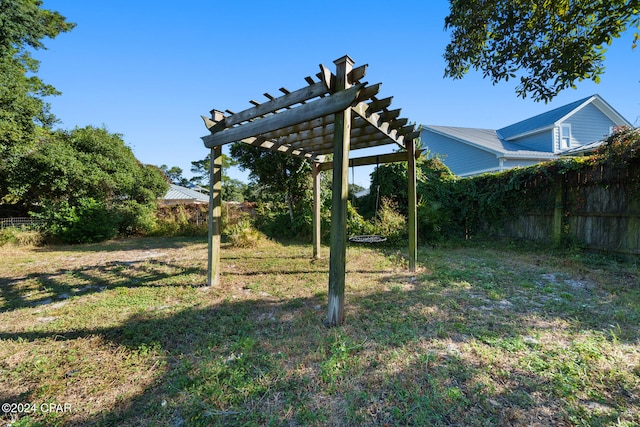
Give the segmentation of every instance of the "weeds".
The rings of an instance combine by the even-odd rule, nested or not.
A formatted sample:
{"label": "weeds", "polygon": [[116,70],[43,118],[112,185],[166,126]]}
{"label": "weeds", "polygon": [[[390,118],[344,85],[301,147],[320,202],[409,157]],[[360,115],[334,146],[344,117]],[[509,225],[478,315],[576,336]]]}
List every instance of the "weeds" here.
{"label": "weeds", "polygon": [[556,253],[503,249],[490,244],[421,250],[419,272],[407,272],[404,257],[395,250],[350,246],[347,254],[346,325],[330,329],[321,326],[326,307],[328,252],[324,247],[321,260],[311,260],[311,247],[263,240],[250,249],[223,244],[221,286],[204,288],[207,249],[203,238],[143,238],[72,247],[0,247],[0,327],[0,401],[13,403],[24,402],[69,404],[71,411],[22,413],[3,412],[0,420],[22,426],[100,425],[104,426],[175,425],[195,426],[254,425],[454,425],[477,426],[512,425],[632,426],[640,424],[640,376],[638,268],[633,262],[585,256],[560,256]]}

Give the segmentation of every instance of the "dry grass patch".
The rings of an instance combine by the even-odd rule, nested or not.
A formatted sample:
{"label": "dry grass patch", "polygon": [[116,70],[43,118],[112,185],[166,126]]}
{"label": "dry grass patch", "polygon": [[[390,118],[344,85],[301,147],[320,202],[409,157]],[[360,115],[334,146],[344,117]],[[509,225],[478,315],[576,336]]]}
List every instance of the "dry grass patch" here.
{"label": "dry grass patch", "polygon": [[255,249],[222,247],[222,285],[214,289],[204,287],[207,247],[201,239],[156,238],[116,241],[101,245],[44,248],[0,248],[0,256],[12,262],[0,264],[0,400],[11,403],[69,404],[70,411],[3,412],[0,420],[19,426],[94,425],[114,426],[167,425],[209,426],[214,425],[467,425],[471,426],[522,425],[630,426],[640,424],[640,297],[638,264],[604,257],[459,245],[421,252],[419,272],[409,273],[402,253],[370,247],[349,246],[347,270],[346,325],[328,330],[321,324],[326,310],[329,250],[323,247],[322,260],[312,260],[310,246],[262,241]]}

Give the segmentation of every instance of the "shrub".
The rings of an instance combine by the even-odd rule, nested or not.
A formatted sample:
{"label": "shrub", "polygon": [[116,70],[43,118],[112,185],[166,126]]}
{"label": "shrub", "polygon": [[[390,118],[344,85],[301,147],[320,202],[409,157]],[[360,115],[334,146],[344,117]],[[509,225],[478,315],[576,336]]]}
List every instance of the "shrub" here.
{"label": "shrub", "polygon": [[243,219],[232,225],[227,228],[227,238],[230,244],[240,248],[247,248],[256,247],[262,241],[266,240],[266,236],[261,232],[254,228],[250,220],[246,219]]}
{"label": "shrub", "polygon": [[[376,230],[375,225],[371,222],[366,220],[352,205],[350,201],[348,201],[347,208],[347,233],[350,235],[368,235],[375,234]],[[330,230],[330,220],[327,225]]]}
{"label": "shrub", "polygon": [[381,197],[381,204],[377,214],[377,219],[375,219],[374,226],[375,234],[386,237],[388,242],[391,244],[399,244],[404,242],[407,238],[406,218],[398,211],[397,203],[391,199],[386,197]]}
{"label": "shrub", "polygon": [[[149,234],[163,236],[203,236],[208,234],[208,227],[207,222],[203,219],[207,218],[207,209],[199,206],[171,206],[160,208],[157,211]],[[225,211],[223,208],[223,225],[225,221]],[[202,219],[199,221],[195,220],[198,215]]]}
{"label": "shrub", "polygon": [[154,206],[141,204],[133,200],[128,200],[114,207],[114,211],[117,215],[118,227],[118,235],[125,236],[143,235],[152,231],[156,226],[156,219]]}
{"label": "shrub", "polygon": [[44,242],[44,236],[39,230],[15,228],[16,227],[11,227],[0,230],[0,246],[7,244],[14,244],[22,246],[41,246]]}
{"label": "shrub", "polygon": [[117,215],[106,207],[104,203],[91,198],[80,198],[74,206],[65,201],[55,205],[46,206],[43,213],[35,215],[46,220],[44,228],[47,235],[64,243],[86,243],[103,241],[116,237],[118,230],[118,220]]}

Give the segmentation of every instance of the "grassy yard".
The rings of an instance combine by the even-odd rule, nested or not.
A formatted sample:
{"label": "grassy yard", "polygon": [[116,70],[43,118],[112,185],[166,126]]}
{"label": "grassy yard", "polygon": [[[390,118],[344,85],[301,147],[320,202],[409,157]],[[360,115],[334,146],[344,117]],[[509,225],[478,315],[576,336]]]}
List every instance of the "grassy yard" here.
{"label": "grassy yard", "polygon": [[559,426],[640,426],[640,267],[633,261],[624,262],[603,256],[475,245],[454,246],[421,250],[419,272],[411,274],[401,253],[369,247],[350,247],[347,255],[346,325],[328,330],[322,325],[327,299],[328,248],[322,260],[310,260],[311,246],[266,242],[256,249],[223,248],[221,287],[204,288],[207,249],[204,240],[144,238],[81,246],[38,248],[0,247],[0,402],[9,403],[0,415],[3,426],[103,425],[108,426],[310,425]]}

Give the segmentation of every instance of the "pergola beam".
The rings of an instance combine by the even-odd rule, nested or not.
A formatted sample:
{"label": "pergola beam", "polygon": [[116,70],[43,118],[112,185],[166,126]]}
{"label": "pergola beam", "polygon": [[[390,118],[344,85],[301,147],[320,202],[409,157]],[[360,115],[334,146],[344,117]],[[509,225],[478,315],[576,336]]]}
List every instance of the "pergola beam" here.
{"label": "pergola beam", "polygon": [[[307,159],[313,163],[314,204],[313,211],[313,257],[319,257],[320,243],[320,173],[333,170],[333,184],[331,215],[331,244],[329,272],[329,286],[326,325],[333,326],[343,323],[346,264],[346,221],[349,166],[357,166],[405,161],[409,162],[409,248],[410,266],[414,271],[417,240],[415,190],[416,165],[415,139],[419,134],[407,120],[400,117],[400,109],[389,110],[392,98],[377,99],[381,84],[370,85],[362,80],[367,70],[367,64],[353,69],[352,59],[346,56],[335,61],[336,75],[321,64],[317,82],[309,76],[304,79],[308,86],[295,91],[280,87],[281,97],[264,92],[265,101],[250,100],[252,107],[237,113],[225,109],[227,116],[221,111],[211,110],[211,118],[202,117],[210,134],[202,138],[205,146],[211,150],[209,257],[207,284],[214,285],[219,281],[221,166],[223,144],[238,142]],[[349,159],[350,152],[354,150],[396,143],[404,151]],[[326,153],[333,155],[333,162],[324,162]]]}
{"label": "pergola beam", "polygon": [[[355,158],[349,160],[349,167],[365,166],[375,164],[382,164],[404,162],[408,160],[408,152],[404,151],[399,152]],[[319,164],[319,169],[322,171],[330,170],[333,166],[333,162],[324,162]],[[417,159],[425,150],[416,150],[414,156]]]}
{"label": "pergola beam", "polygon": [[399,145],[401,148],[405,148],[401,139],[397,138],[397,130],[390,127],[389,123],[384,121],[381,116],[372,110],[369,105],[363,102],[360,102],[350,109],[362,118],[377,128],[392,141]]}
{"label": "pergola beam", "polygon": [[[276,130],[284,127],[296,125],[318,117],[344,110],[355,100],[358,92],[362,87],[362,85],[357,85],[346,90],[338,92],[328,97],[321,98],[313,102],[301,105],[295,109],[287,110],[281,113],[269,115],[237,127],[218,131],[202,138],[206,147],[211,148]],[[223,123],[230,123],[231,117],[218,123],[215,127]]]}

